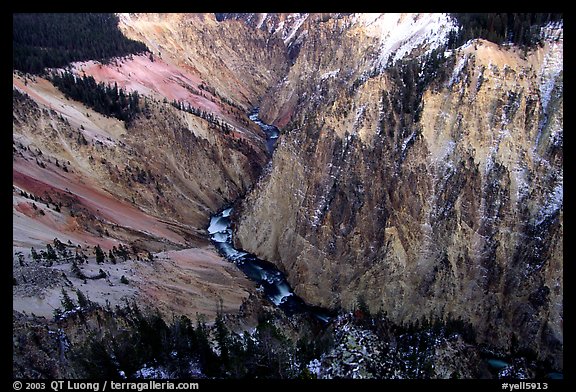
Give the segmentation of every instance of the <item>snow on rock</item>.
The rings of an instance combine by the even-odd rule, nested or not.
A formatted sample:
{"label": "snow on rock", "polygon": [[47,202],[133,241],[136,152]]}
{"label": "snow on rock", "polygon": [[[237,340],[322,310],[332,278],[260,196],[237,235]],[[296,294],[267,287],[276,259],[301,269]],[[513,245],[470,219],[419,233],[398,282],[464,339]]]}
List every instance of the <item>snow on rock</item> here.
{"label": "snow on rock", "polygon": [[[364,117],[366,109],[366,104],[365,104],[363,105],[362,105],[356,110],[355,117],[352,129],[353,132],[355,132],[360,128],[359,125],[362,120]],[[347,141],[351,140],[350,139],[350,136],[348,136]]]}
{"label": "snow on rock", "polygon": [[259,19],[256,28],[259,29],[266,27],[269,33],[273,33],[279,35],[286,45],[288,46],[296,39],[298,39],[298,31],[309,15],[308,13],[299,13],[277,14],[260,13],[255,16]]}
{"label": "snow on rock", "polygon": [[517,203],[525,198],[529,193],[530,189],[528,179],[528,171],[525,165],[522,164],[522,162],[516,162],[511,172],[512,176],[511,177],[513,185],[516,190],[515,195]]}
{"label": "snow on rock", "polygon": [[256,27],[258,29],[260,29],[262,26],[268,14],[266,13],[260,13],[259,15],[258,13],[259,19],[259,21]]}
{"label": "snow on rock", "polygon": [[449,32],[457,29],[455,22],[446,14],[424,13],[389,13],[383,14],[363,13],[354,15],[354,23],[364,26],[366,34],[380,39],[380,54],[378,62],[379,67],[385,67],[390,60],[394,62],[408,55],[415,49],[421,46],[426,46],[426,53],[437,48],[447,39]]}
{"label": "snow on rock", "polygon": [[320,77],[322,81],[323,80],[324,80],[331,77],[336,77],[336,76],[340,71],[339,67],[338,69],[323,73]]}
{"label": "snow on rock", "polygon": [[302,25],[309,15],[308,13],[295,13],[297,14],[292,14],[288,16],[286,21],[290,28],[284,30],[282,37],[285,44],[288,44],[294,37],[296,33],[300,27]]}
{"label": "snow on rock", "polygon": [[416,135],[416,131],[413,131],[403,142],[401,148],[401,153],[404,153],[409,143],[413,141]]}
{"label": "snow on rock", "polygon": [[540,77],[540,83],[539,88],[541,96],[542,108],[546,111],[551,98],[552,93],[558,77],[563,70],[563,35],[561,35],[557,41],[550,44],[551,46],[544,59],[542,66]]}
{"label": "snow on rock", "polygon": [[162,369],[160,368],[148,367],[147,368],[145,364],[144,367],[135,372],[135,378],[140,379],[166,379],[170,378],[168,374]]}
{"label": "snow on rock", "polygon": [[459,59],[458,62],[454,68],[454,69],[449,81],[448,81],[447,85],[451,87],[452,86],[460,81],[460,74],[467,64],[469,55],[465,55],[465,56]]}
{"label": "snow on rock", "polygon": [[553,215],[560,210],[563,206],[563,176],[560,175],[557,180],[553,188],[546,198],[546,202],[542,209],[539,211],[536,225],[540,225],[546,218]]}

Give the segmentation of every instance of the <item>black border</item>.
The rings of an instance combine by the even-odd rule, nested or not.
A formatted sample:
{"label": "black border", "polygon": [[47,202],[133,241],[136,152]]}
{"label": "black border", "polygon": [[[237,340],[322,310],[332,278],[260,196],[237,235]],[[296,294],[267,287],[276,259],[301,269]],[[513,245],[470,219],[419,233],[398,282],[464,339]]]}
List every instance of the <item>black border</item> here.
{"label": "black border", "polygon": [[[470,11],[470,7],[487,8],[485,3],[460,2],[451,4],[430,2],[426,4],[414,2],[386,2],[354,3],[350,2],[339,4],[333,2],[327,6],[316,3],[292,1],[264,4],[240,2],[226,4],[204,1],[191,4],[191,2],[125,2],[114,4],[105,4],[98,2],[76,2],[72,4],[66,4],[60,1],[38,4],[19,2],[10,2],[11,13],[5,13],[6,19],[3,25],[8,30],[12,25],[12,12],[160,12],[254,12],[258,11],[287,12],[303,11],[310,12],[367,12],[386,11],[401,12],[412,11],[425,12],[436,11],[443,12]],[[358,387],[374,390],[389,388],[393,391],[403,389],[425,390],[432,389],[461,391],[468,387],[480,388],[487,391],[501,390],[504,382],[515,383],[520,381],[492,380],[324,380],[201,380],[197,380],[201,390],[218,390],[222,388],[256,390],[266,390],[278,386],[294,389],[341,388],[353,388]],[[569,3],[557,1],[537,4],[526,2],[519,5],[508,2],[499,2],[488,11],[564,12],[564,31],[568,36],[565,41],[568,45],[567,55],[564,60],[569,66],[564,68],[572,70],[573,57],[570,48],[573,16],[563,10]],[[526,382],[547,382],[549,391],[566,390],[570,384],[572,391],[575,385],[573,354],[573,337],[569,333],[564,335],[564,380],[526,380]],[[569,279],[574,276],[572,264],[568,261],[564,266],[564,291],[564,323],[568,332],[573,326],[573,288]],[[571,223],[571,203],[564,198],[563,213],[569,217],[563,219],[564,231],[566,222]],[[6,372],[10,385],[5,384],[11,391],[14,379],[12,368],[6,365]],[[6,355],[12,352],[12,337],[6,336],[6,345],[11,347],[1,350]],[[564,145],[572,146],[571,126],[565,134]],[[7,292],[5,298],[11,298],[12,286],[8,280],[3,287]],[[7,76],[12,74],[11,62],[3,61]],[[5,206],[12,206],[11,192],[7,188]],[[10,253],[4,261],[5,265],[11,266],[12,251],[9,245]],[[564,74],[564,83],[570,85],[573,80],[569,71],[567,78]],[[33,380],[45,383],[45,390],[49,390],[50,380]],[[5,153],[7,164],[11,166],[11,154]],[[11,150],[11,140],[6,140],[3,146]],[[571,189],[570,175],[572,171],[568,169],[568,188]],[[5,118],[8,123],[12,116],[6,112]],[[10,269],[6,276],[12,276],[11,267],[6,267]],[[10,309],[13,305],[10,299],[10,305],[4,309]],[[11,31],[7,31],[6,36],[11,36]],[[12,363],[12,357],[5,362]],[[571,101],[569,93],[567,102]],[[5,129],[7,139],[9,134]]]}

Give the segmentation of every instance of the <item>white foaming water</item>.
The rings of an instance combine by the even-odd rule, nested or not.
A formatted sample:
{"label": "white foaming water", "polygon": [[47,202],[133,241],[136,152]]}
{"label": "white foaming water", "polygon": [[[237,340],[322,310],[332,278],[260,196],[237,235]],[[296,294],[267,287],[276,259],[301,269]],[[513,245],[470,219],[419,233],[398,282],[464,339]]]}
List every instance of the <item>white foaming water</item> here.
{"label": "white foaming water", "polygon": [[248,255],[248,253],[239,251],[234,248],[231,244],[227,242],[222,242],[224,243],[219,243],[219,244],[218,248],[224,253],[227,258],[233,261],[236,261],[247,255]]}
{"label": "white foaming water", "polygon": [[278,284],[277,287],[279,291],[279,293],[271,297],[272,300],[277,306],[283,303],[286,299],[287,298],[293,295],[294,295],[290,290],[290,289],[287,284],[283,282],[283,283]]}
{"label": "white foaming water", "polygon": [[231,239],[231,235],[228,230],[224,232],[217,232],[213,234],[212,235],[211,237],[213,241],[220,243],[222,243],[229,242]]}
{"label": "white foaming water", "polygon": [[228,227],[226,220],[227,219],[223,219],[219,216],[213,216],[210,221],[210,224],[208,228],[208,231],[210,235],[220,232],[224,232]]}
{"label": "white foaming water", "polygon": [[231,215],[233,208],[231,207],[227,209],[226,208],[223,212],[222,210],[221,216],[224,217],[229,217]]}

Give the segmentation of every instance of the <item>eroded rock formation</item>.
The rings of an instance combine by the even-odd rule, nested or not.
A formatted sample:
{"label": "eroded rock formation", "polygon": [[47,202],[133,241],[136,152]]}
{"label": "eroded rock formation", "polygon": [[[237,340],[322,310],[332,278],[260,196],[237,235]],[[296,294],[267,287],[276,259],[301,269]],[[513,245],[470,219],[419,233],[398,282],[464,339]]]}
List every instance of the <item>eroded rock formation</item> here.
{"label": "eroded rock formation", "polygon": [[373,40],[351,16],[323,19],[310,18],[301,25],[299,54],[285,79],[264,101],[260,116],[284,127],[270,170],[245,201],[236,227],[238,246],[280,265],[298,294],[308,301],[325,306],[352,308],[361,296],[374,311],[383,310],[398,323],[424,318],[460,319],[475,326],[479,340],[508,350],[512,345],[532,349],[558,365],[562,360],[563,141],[562,30],[551,29],[543,46],[527,51],[477,40],[446,54],[441,67],[434,67],[430,40],[411,51],[400,61],[383,66],[380,58],[386,49]]}

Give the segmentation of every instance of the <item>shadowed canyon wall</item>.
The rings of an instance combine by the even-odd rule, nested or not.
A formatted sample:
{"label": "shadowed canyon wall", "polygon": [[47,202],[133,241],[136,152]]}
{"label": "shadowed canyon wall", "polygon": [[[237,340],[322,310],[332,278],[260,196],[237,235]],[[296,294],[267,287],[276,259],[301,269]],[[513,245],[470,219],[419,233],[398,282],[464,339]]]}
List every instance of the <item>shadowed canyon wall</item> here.
{"label": "shadowed canyon wall", "polygon": [[[545,44],[526,51],[477,39],[451,52],[431,55],[432,37],[396,62],[381,62],[386,50],[361,22],[349,16],[310,17],[303,22],[288,47],[298,42],[298,53],[286,78],[263,100],[261,117],[284,128],[269,171],[242,204],[236,229],[238,246],[276,263],[285,271],[296,293],[311,303],[332,307],[353,308],[361,297],[373,311],[382,310],[399,323],[425,318],[460,319],[475,326],[478,340],[509,350],[513,346],[532,349],[557,364],[562,362],[563,138],[562,30],[550,30]],[[403,51],[400,42],[392,53]]]}

